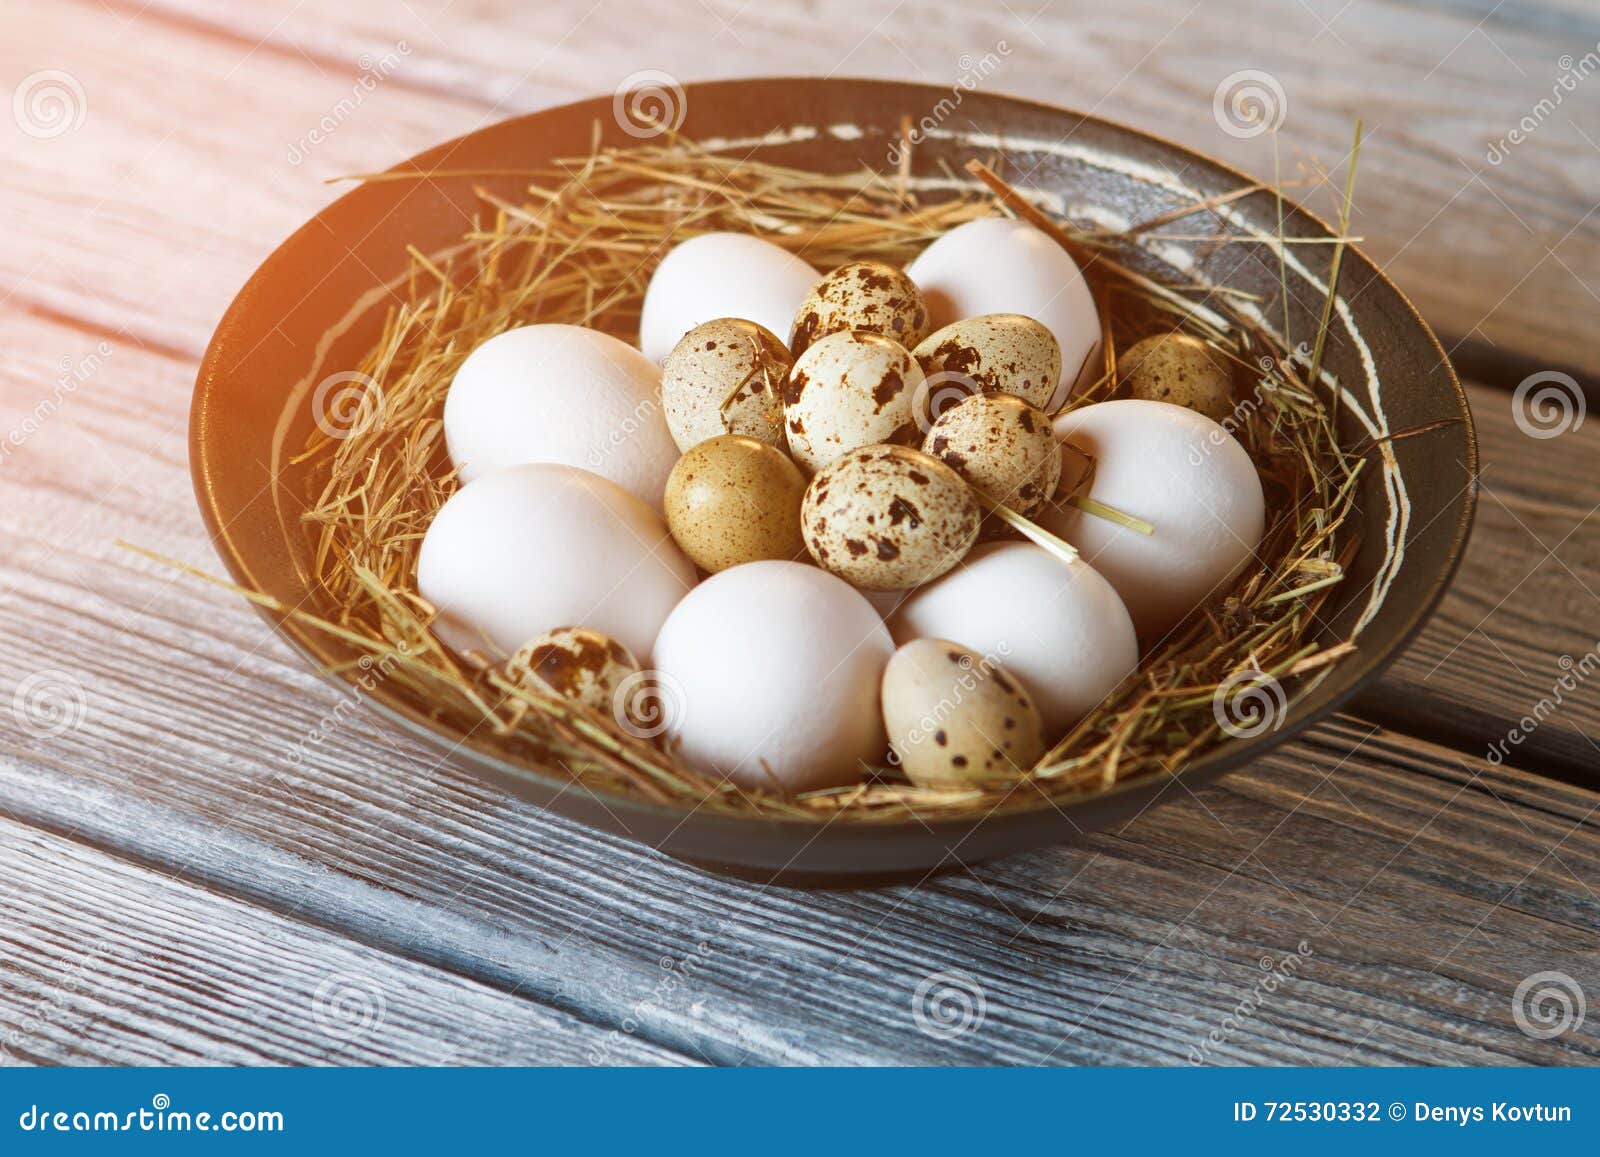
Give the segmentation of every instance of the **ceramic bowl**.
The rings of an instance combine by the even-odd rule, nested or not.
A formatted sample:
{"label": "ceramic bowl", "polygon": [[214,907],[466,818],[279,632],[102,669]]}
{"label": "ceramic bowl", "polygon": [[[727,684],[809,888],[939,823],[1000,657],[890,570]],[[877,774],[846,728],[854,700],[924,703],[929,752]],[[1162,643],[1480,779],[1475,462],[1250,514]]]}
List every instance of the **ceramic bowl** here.
{"label": "ceramic bowl", "polygon": [[[309,384],[357,364],[376,339],[393,282],[406,272],[408,247],[433,252],[458,240],[476,207],[478,186],[515,200],[524,182],[509,171],[589,151],[597,123],[607,144],[636,144],[607,96],[504,121],[411,158],[400,169],[471,174],[363,184],[319,213],[266,260],[227,310],[201,365],[192,408],[191,455],[198,500],[216,547],[235,580],[291,605],[315,604],[299,513],[311,487],[306,467],[289,460],[312,429]],[[1340,433],[1349,446],[1378,439],[1354,515],[1359,550],[1322,616],[1332,638],[1359,631],[1358,648],[1294,698],[1273,729],[1223,743],[1181,770],[1194,786],[1289,740],[1373,680],[1419,630],[1445,590],[1464,548],[1474,501],[1475,444],[1466,398],[1439,343],[1403,295],[1357,250],[1344,254],[1339,300],[1324,362],[1344,388]],[[381,684],[364,698],[376,711],[516,797],[690,859],[754,871],[820,876],[921,870],[1074,838],[1131,816],[1164,791],[1161,779],[1131,780],[1110,791],[1031,810],[960,821],[820,824],[709,815],[575,788],[562,776],[513,764],[443,728]],[[1055,194],[1068,213],[1092,212],[1099,222],[1142,220],[1246,185],[1244,174],[1173,143],[1073,111],[993,95],[965,93],[958,124],[931,125],[913,154],[917,173],[960,172],[966,159],[1002,150],[1029,187]],[[950,96],[936,87],[848,80],[770,79],[692,85],[683,92],[683,133],[710,146],[820,170],[889,169],[903,114],[922,119]],[[1260,294],[1264,317],[1279,318],[1279,262],[1264,245],[1151,248],[1152,273],[1167,259],[1188,264],[1182,276]],[[1297,334],[1315,333],[1333,246],[1302,245],[1289,248],[1290,325]],[[1276,237],[1278,204],[1260,192],[1218,208],[1232,231]],[[336,642],[290,620],[268,618],[320,670],[351,659]],[[1327,225],[1292,206],[1284,230],[1291,236],[1328,237]],[[1388,442],[1384,434],[1423,427],[1427,432]]]}

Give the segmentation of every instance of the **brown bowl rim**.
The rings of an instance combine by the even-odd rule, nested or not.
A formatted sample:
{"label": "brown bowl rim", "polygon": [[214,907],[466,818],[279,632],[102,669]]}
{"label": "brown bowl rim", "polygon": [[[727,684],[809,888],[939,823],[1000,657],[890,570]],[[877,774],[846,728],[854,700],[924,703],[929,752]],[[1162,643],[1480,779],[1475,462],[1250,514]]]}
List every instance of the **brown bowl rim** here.
{"label": "brown bowl rim", "polygon": [[[1273,749],[1330,716],[1379,676],[1420,633],[1446,592],[1464,556],[1477,505],[1478,441],[1467,395],[1444,348],[1409,297],[1358,246],[1349,245],[1344,260],[1356,259],[1401,302],[1407,316],[1437,356],[1458,405],[1465,435],[1467,484],[1461,489],[1460,510],[1447,547],[1447,558],[1432,576],[1429,588],[1400,628],[1387,634],[1379,647],[1361,649],[1340,662],[1340,668],[1353,669],[1347,686],[1312,709],[1292,702],[1280,726],[1246,739],[1226,739],[1173,774],[1193,784],[1208,781]],[[207,476],[226,450],[207,439],[206,411],[219,371],[219,357],[277,256],[329,212],[361,195],[365,182],[323,207],[272,252],[247,280],[220,321],[199,366],[191,410],[189,449],[195,495],[212,542],[234,582],[254,590],[248,554],[230,532]],[[411,708],[363,693],[353,682],[326,669],[326,657],[314,631],[254,603],[266,620],[332,684],[358,697],[365,706],[431,745],[444,744],[488,765],[497,782],[510,786],[529,778],[557,791],[575,785],[570,777],[509,760],[484,747],[470,743]],[[1133,792],[1149,793],[1167,777],[1135,776],[1102,790],[1004,810],[990,815],[940,818],[844,819],[853,829],[883,831],[916,829],[935,839],[972,829],[976,825],[1056,811],[1068,819],[1075,808],[1100,805]],[[578,785],[581,790],[608,808],[659,820],[694,820],[696,826],[746,836],[755,828],[819,833],[842,817],[842,813],[812,818],[708,812]],[[1236,167],[1156,133],[1062,106],[1004,94],[985,98],[1091,124],[1116,135],[1144,140],[1172,155],[1199,162],[1243,187],[1257,180]],[[872,78],[767,76],[685,84],[687,97],[737,99],[738,89],[763,85],[869,87],[928,96],[948,95],[945,87]],[[450,153],[468,139],[515,124],[575,113],[591,105],[598,116],[606,98],[594,97],[522,114],[463,133],[395,164],[387,172],[413,171],[430,156]],[[1285,211],[1335,236],[1328,223],[1296,201],[1284,197]]]}

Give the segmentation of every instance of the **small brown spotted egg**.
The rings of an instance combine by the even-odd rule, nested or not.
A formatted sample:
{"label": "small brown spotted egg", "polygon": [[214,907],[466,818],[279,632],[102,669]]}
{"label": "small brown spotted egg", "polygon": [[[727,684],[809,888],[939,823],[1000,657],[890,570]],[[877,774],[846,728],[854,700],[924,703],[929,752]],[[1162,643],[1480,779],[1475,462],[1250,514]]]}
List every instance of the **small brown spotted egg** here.
{"label": "small brown spotted egg", "polygon": [[782,391],[793,361],[781,341],[765,327],[743,319],[723,318],[701,324],[684,336],[667,356],[662,369],[661,394],[667,425],[679,449],[686,450],[705,439],[728,433],[745,435],[780,448],[784,447]]}
{"label": "small brown spotted egg", "polygon": [[1232,367],[1224,354],[1203,340],[1185,333],[1172,332],[1145,338],[1132,346],[1117,359],[1116,374],[1132,398],[1182,405],[1220,423],[1228,418],[1234,409]]}
{"label": "small brown spotted egg", "polygon": [[507,674],[525,686],[536,685],[608,719],[613,716],[615,698],[624,681],[641,670],[638,661],[625,646],[606,635],[582,627],[564,627],[539,635],[525,643],[507,663]]}
{"label": "small brown spotted egg", "polygon": [[923,449],[957,472],[988,501],[1002,503],[1024,516],[1034,514],[1055,494],[1062,467],[1062,451],[1051,430],[1050,421],[1040,410],[1016,397],[1003,395],[975,395],[942,412],[925,437]]}
{"label": "small brown spotted egg", "polygon": [[920,290],[904,272],[896,267],[873,261],[857,261],[836,268],[817,282],[797,312],[789,344],[796,358],[819,339],[833,333],[854,330],[877,333],[890,338],[910,349],[928,335],[929,315]]}
{"label": "small brown spotted egg", "polygon": [[789,376],[784,396],[788,443],[791,454],[801,466],[815,472],[848,451],[868,444],[912,441],[916,433],[911,406],[924,377],[907,349],[887,337],[863,331],[848,331],[821,338],[798,357]]}
{"label": "small brown spotted egg", "polygon": [[689,449],[674,466],[666,485],[664,503],[667,524],[674,540],[697,566],[714,573],[747,562],[769,559],[795,559],[806,551],[800,528],[800,511],[807,484],[804,475],[786,455],[771,446],[748,437],[723,435],[702,441]]}
{"label": "small brown spotted egg", "polygon": [[926,582],[954,567],[975,543],[982,513],[968,486],[952,470],[922,452],[905,446],[873,445],[850,451],[816,475],[806,491],[801,517],[805,543],[817,563],[862,589],[873,591],[902,591]]}
{"label": "small brown spotted egg", "polygon": [[897,764],[915,785],[931,788],[956,788],[1013,780],[1029,770],[1045,752],[1042,719],[1031,696],[1015,677],[1000,670],[996,659],[944,640],[923,637],[903,645],[890,658],[882,678],[881,702],[887,733]]}
{"label": "small brown spotted egg", "polygon": [[1054,394],[1061,377],[1062,359],[1060,346],[1051,330],[1033,318],[1017,314],[993,314],[957,320],[932,334],[914,348],[913,354],[929,381],[971,382],[968,392],[1014,395],[1037,407],[1044,407]]}

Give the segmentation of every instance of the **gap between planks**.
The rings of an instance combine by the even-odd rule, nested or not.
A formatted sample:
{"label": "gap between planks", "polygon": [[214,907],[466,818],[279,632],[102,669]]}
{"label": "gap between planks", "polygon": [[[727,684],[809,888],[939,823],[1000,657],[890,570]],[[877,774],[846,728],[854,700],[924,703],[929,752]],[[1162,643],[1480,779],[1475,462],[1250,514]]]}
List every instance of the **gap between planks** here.
{"label": "gap between planks", "polygon": [[603,1048],[619,1064],[677,1065],[693,1061],[633,1036],[610,1038],[609,1030],[532,1003],[512,1000],[488,985],[261,909],[189,881],[180,882],[92,846],[0,817],[0,933],[6,982],[0,989],[0,1064],[166,1064],[303,1065],[582,1064]]}
{"label": "gap between planks", "polygon": [[[1506,1029],[1494,993],[1534,965],[1566,962],[1594,949],[1598,900],[1542,853],[1556,834],[1577,863],[1592,864],[1600,834],[1584,824],[1596,797],[1573,791],[1545,819],[1511,810],[1529,778],[1503,769],[1452,771],[1448,756],[1341,721],[1318,730],[1308,748],[1284,750],[1200,797],[1191,793],[1085,848],[1045,849],[932,879],[923,887],[813,894],[761,889],[713,877],[632,846],[541,817],[533,830],[566,836],[541,855],[559,875],[523,886],[584,896],[582,880],[606,881],[607,894],[581,900],[596,936],[639,920],[647,951],[587,938],[562,952],[560,906],[530,925],[493,903],[404,898],[332,867],[38,763],[0,764],[0,799],[26,822],[59,827],[63,816],[81,817],[71,836],[170,872],[183,869],[211,889],[605,1026],[620,1024],[654,996],[664,1005],[640,1024],[640,1039],[696,1058],[727,1063],[1173,1062],[1184,1059],[1184,1038],[1169,1030],[1175,1016],[1222,1015],[1243,956],[1247,976],[1262,948],[1279,953],[1309,934],[1333,973],[1306,998],[1328,1015],[1296,1026],[1287,1052],[1266,1036],[1237,1040],[1227,1053],[1235,1062],[1338,1063],[1365,1040],[1371,1056],[1402,1063],[1583,1058],[1600,1045],[1583,1037],[1545,1049]],[[977,1038],[944,1047],[915,1031],[908,1000],[913,985],[947,958],[928,944],[929,930],[950,924],[961,961],[984,979],[999,1016],[1029,1006],[1014,1039]],[[1093,978],[1102,953],[1123,964],[1130,1005],[1103,1014],[1094,988],[1079,996],[1064,977]],[[1359,848],[1304,857],[1260,850],[1289,824]],[[698,944],[711,944],[691,993],[660,1001],[661,961],[700,959]],[[1436,786],[1422,787],[1383,769],[1397,743],[1414,759],[1434,761]],[[780,999],[756,964],[774,934],[784,946],[777,968],[800,988]],[[1498,911],[1515,950],[1499,957],[1465,941]],[[1415,856],[1364,903],[1362,895],[1383,875],[1332,868],[1338,859],[1391,863]],[[1072,885],[1106,855],[1111,872],[1087,892],[1133,890],[1086,904]],[[1384,931],[1423,920],[1433,938],[1410,949]],[[1501,830],[1491,846],[1458,845],[1457,832],[1483,832],[1485,822]],[[1440,987],[1436,975],[1451,952],[1460,954],[1454,987]],[[1221,888],[1227,895],[1196,929],[1183,927]],[[1390,990],[1373,977],[1401,974],[1420,987]],[[513,816],[484,812],[478,825],[494,829]],[[1115,1044],[1124,1015],[1139,1031]],[[1321,780],[1352,761],[1361,774]],[[1393,1022],[1393,1032],[1370,1041],[1375,1025]],[[1200,951],[1169,943],[1180,930]],[[650,887],[629,898],[627,878]],[[1088,1020],[1096,1027],[1062,1051]],[[773,930],[774,918],[805,933]]]}
{"label": "gap between planks", "polygon": [[[630,1010],[607,999],[607,992],[635,989],[641,980],[659,980],[628,961],[609,962],[595,958],[582,973],[565,973],[540,957],[538,947],[523,952],[522,969],[513,970],[480,956],[481,967],[462,967],[461,944],[492,944],[502,937],[493,929],[465,915],[394,898],[373,885],[237,833],[196,824],[191,819],[79,776],[71,768],[0,746],[0,812],[11,821],[99,852],[159,877],[169,885],[198,890],[384,953],[458,976],[513,999],[571,1018],[596,1050],[609,1054],[618,1044],[612,1038]],[[653,1033],[643,1026],[625,1037],[616,1059],[625,1062],[634,1051],[629,1039],[695,1063],[742,1064],[750,1054],[671,1030]]]}
{"label": "gap between planks", "polygon": [[[373,903],[373,899],[365,893],[352,893],[346,898],[354,901],[362,901],[362,903]],[[192,354],[187,354],[173,347],[164,347],[181,360],[192,360]],[[112,799],[108,798],[102,802],[106,808],[116,808],[121,806],[117,799]],[[737,1058],[739,1049],[737,1044],[725,1051],[728,1058]],[[158,823],[167,813],[151,813],[153,814],[145,817],[154,823]],[[1528,794],[1539,796],[1539,792],[1530,791]],[[1294,754],[1292,749],[1284,754]],[[646,971],[645,975],[647,979],[650,973]],[[338,907],[334,906],[334,911],[338,911]],[[467,928],[462,928],[462,931],[467,931]],[[1030,861],[1030,863],[1037,863],[1037,861]],[[1509,384],[1509,382],[1504,382],[1504,384]],[[1472,791],[1477,791],[1477,789],[1472,789]],[[636,982],[638,978],[634,978]]]}
{"label": "gap between planks", "polygon": [[[1495,384],[1518,381],[1535,369],[1559,369],[1564,358],[1589,368],[1575,376],[1591,379],[1596,366],[1589,348],[1563,327],[1531,337],[1551,320],[1529,304],[1533,289],[1575,310],[1588,302],[1572,289],[1567,273],[1581,285],[1594,260],[1587,249],[1571,257],[1579,272],[1542,269],[1548,252],[1527,240],[1538,227],[1561,232],[1569,212],[1576,218],[1588,201],[1575,193],[1563,200],[1563,181],[1547,179],[1541,167],[1568,174],[1551,130],[1519,152],[1515,182],[1509,169],[1483,168],[1477,155],[1482,143],[1523,116],[1534,71],[1563,50],[1586,47],[1573,37],[1581,21],[1576,11],[1533,20],[1546,5],[1522,5],[1500,14],[1509,44],[1494,43],[1492,66],[1516,71],[1515,77],[1482,68],[1470,87],[1445,64],[1463,64],[1483,39],[1477,15],[1445,5],[1388,4],[1390,16],[1404,36],[1394,54],[1382,57],[1390,73],[1377,79],[1424,81],[1447,87],[1433,100],[1444,108],[1471,94],[1479,103],[1438,124],[1420,123],[1427,109],[1385,97],[1389,86],[1374,85],[1361,103],[1375,105],[1368,123],[1382,136],[1407,142],[1395,156],[1384,138],[1369,146],[1363,168],[1374,166],[1370,186],[1386,190],[1402,203],[1422,195],[1405,185],[1420,166],[1435,189],[1421,191],[1443,206],[1434,214],[1432,204],[1395,215],[1380,214],[1395,242],[1411,236],[1392,256],[1406,267],[1401,286],[1417,291],[1427,314],[1451,319],[1439,327],[1448,347],[1471,372]],[[343,75],[361,50],[380,51],[397,25],[415,41],[417,67],[396,69],[384,82],[419,94],[466,102],[507,115],[529,111],[527,61],[505,48],[518,32],[534,33],[527,21],[540,19],[509,5],[498,16],[494,5],[459,17],[459,34],[443,39],[438,30],[452,20],[448,11],[431,24],[418,13],[406,20],[360,3],[313,23],[294,11],[220,15],[189,0],[161,0],[137,9],[140,20],[250,48],[261,47],[286,59],[304,59]],[[1188,34],[1148,47],[1127,43],[1128,29],[1109,16],[1096,17],[1083,26],[1043,21],[1051,49],[1030,24],[1026,38],[996,12],[965,32],[960,49],[989,39],[984,33],[1017,36],[1010,76],[1026,96],[1084,104],[1095,92],[1041,90],[1027,69],[1051,59],[1050,52],[1077,52],[1076,36],[1102,40],[1101,54],[1114,63],[1122,53],[1135,63],[1110,89],[1091,111],[1130,120],[1168,136],[1178,136],[1241,167],[1261,169],[1259,152],[1240,153],[1241,141],[1215,131],[1209,117],[1212,95],[1204,82],[1214,69],[1220,78],[1234,59],[1232,27],[1184,4],[1155,1],[1124,15],[1141,28],[1155,27],[1169,17]],[[1331,127],[1351,101],[1336,89],[1326,91],[1324,53],[1295,51],[1293,21],[1277,20],[1281,13],[1244,2],[1237,18],[1285,25],[1269,43],[1277,58],[1273,66],[1288,83],[1300,132],[1310,132],[1308,147],[1328,150],[1330,159],[1343,155],[1348,129]],[[1418,247],[1451,248],[1442,234],[1431,234],[1416,247],[1446,208],[1457,231],[1507,230],[1498,244],[1535,263],[1488,314],[1455,287],[1474,279],[1443,256],[1418,257]],[[567,56],[557,56],[542,104],[598,93],[588,90],[632,70],[621,65],[629,48],[646,49],[636,42],[608,40],[603,48],[583,40],[583,18],[566,30],[575,37],[570,52],[594,59],[576,78]],[[1357,43],[1323,35],[1338,18],[1325,23],[1318,18],[1306,31],[1342,66],[1374,67],[1361,51],[1374,33],[1353,18],[1345,28]],[[650,64],[684,67],[683,39],[701,32],[690,19],[675,21],[677,35],[648,45]],[[1159,117],[1137,86],[1122,84],[1159,49],[1157,84],[1170,90]],[[745,51],[759,61],[785,34],[783,17],[767,12],[745,25],[756,46]],[[942,30],[937,21],[920,31],[916,47],[936,48]],[[886,75],[904,78],[905,51],[892,55]],[[787,70],[804,72],[816,56],[803,54]],[[1412,140],[1430,130],[1440,138],[1426,147]],[[1573,138],[1569,155],[1586,156],[1584,142]],[[728,21],[703,30],[715,39],[728,29]],[[868,43],[850,36],[851,58]],[[1488,186],[1485,174],[1506,182],[1498,192]],[[1511,361],[1504,351],[1528,343]],[[1485,301],[1499,294],[1498,287],[1485,287]],[[707,70],[699,66],[681,74],[698,77]],[[128,0],[116,0],[124,10],[134,11]],[[1115,94],[1118,106],[1101,108]],[[502,36],[485,34],[498,25]],[[1184,100],[1175,111],[1171,97]],[[1425,299],[1438,296],[1436,309]]]}
{"label": "gap between planks", "polygon": [[[441,15],[433,32],[417,13],[362,0],[310,14],[277,0],[219,11],[191,0],[157,0],[155,8],[266,40],[263,49],[230,61],[222,43],[146,10],[137,19],[66,0],[33,10],[0,56],[23,73],[43,59],[75,73],[94,109],[79,132],[20,151],[6,206],[30,224],[4,271],[7,289],[174,347],[203,349],[216,314],[273,243],[299,225],[332,196],[318,178],[381,168],[496,117],[592,94],[630,71],[629,52],[690,77],[708,73],[696,20],[678,20],[647,44],[595,21],[565,43],[538,33],[563,12],[495,2]],[[1600,258],[1590,232],[1577,232],[1554,262],[1538,238],[1560,237],[1589,204],[1582,192],[1594,153],[1553,124],[1517,153],[1517,161],[1473,180],[1461,166],[1525,110],[1521,86],[1550,64],[1552,38],[1516,32],[1502,38],[1503,58],[1459,16],[1394,14],[1407,36],[1351,68],[1387,68],[1391,77],[1419,76],[1456,45],[1436,99],[1425,105],[1391,85],[1367,86],[1358,98],[1327,84],[1326,51],[1347,52],[1332,38],[1298,40],[1293,17],[1264,16],[1266,0],[1241,0],[1234,20],[1194,9],[1184,36],[1168,38],[1140,81],[1115,86],[1117,61],[1140,58],[1139,36],[1194,7],[1178,0],[1133,0],[1131,8],[1101,11],[1086,24],[1053,15],[1038,27],[1055,48],[1018,33],[999,86],[1028,96],[1086,104],[1107,85],[1115,98],[1098,111],[1198,146],[1258,172],[1266,152],[1223,134],[1212,121],[1210,79],[1236,68],[1236,22],[1262,17],[1294,97],[1290,147],[1340,157],[1359,102],[1381,129],[1364,152],[1363,181],[1384,191],[1365,211],[1368,254],[1387,264],[1445,334],[1480,334],[1500,348],[1519,348],[1545,365],[1596,366],[1594,351],[1567,319],[1590,304],[1580,285]],[[302,168],[285,161],[283,151],[350,94],[360,53],[391,49],[396,35],[411,36],[413,52]],[[792,56],[784,13],[753,10],[744,26],[758,55],[800,70],[830,49],[826,38]],[[937,63],[939,46],[1016,31],[998,10],[971,26],[924,22],[915,41]],[[873,40],[855,64],[912,80],[906,58]],[[101,100],[120,91],[157,94],[168,104],[152,117],[140,101]],[[1063,53],[1082,64],[1080,79],[1061,81],[1048,52]],[[1356,54],[1376,35],[1353,18],[1342,27]],[[518,50],[519,38],[543,45],[552,57],[530,78],[527,70],[544,59]],[[56,223],[75,209],[84,228],[70,233]],[[106,171],[124,174],[116,195],[103,191]],[[166,268],[169,284],[151,291],[151,267]],[[172,60],[185,60],[184,81],[167,84]],[[242,134],[219,114],[226,108],[252,129]],[[337,73],[307,62],[344,58]],[[176,236],[193,237],[188,247],[162,243]],[[452,95],[406,88],[424,82]]]}

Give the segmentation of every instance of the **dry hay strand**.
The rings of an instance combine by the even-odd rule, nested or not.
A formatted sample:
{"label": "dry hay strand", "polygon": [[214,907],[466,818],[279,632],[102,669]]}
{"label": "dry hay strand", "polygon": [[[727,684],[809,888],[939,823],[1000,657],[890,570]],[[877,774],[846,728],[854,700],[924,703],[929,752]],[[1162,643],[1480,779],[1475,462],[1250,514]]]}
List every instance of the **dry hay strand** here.
{"label": "dry hay strand", "polygon": [[[960,818],[1034,807],[1100,791],[1133,777],[1172,773],[1225,739],[1224,722],[1250,723],[1261,702],[1236,697],[1269,680],[1289,690],[1354,647],[1327,637],[1318,616],[1355,549],[1346,527],[1367,451],[1339,447],[1326,382],[1276,336],[1235,310],[1233,291],[1155,280],[1122,260],[1148,231],[1148,223],[1119,236],[1053,218],[976,161],[970,188],[931,203],[909,195],[893,173],[827,174],[713,153],[671,136],[659,144],[596,151],[529,173],[525,197],[516,204],[479,189],[483,213],[458,245],[432,256],[413,252],[410,278],[376,345],[356,369],[379,391],[344,438],[317,433],[303,450],[326,481],[305,512],[324,609],[317,615],[275,608],[339,639],[394,693],[467,743],[536,772],[571,776],[594,789],[723,813],[862,822]],[[1196,614],[1144,657],[1138,670],[1026,773],[960,790],[916,788],[887,766],[869,769],[860,785],[792,796],[740,788],[680,764],[660,745],[493,666],[450,653],[428,630],[433,610],[415,591],[415,565],[424,530],[457,485],[444,452],[441,413],[447,387],[467,353],[494,334],[532,323],[584,324],[632,342],[648,277],[668,248],[694,235],[718,229],[752,233],[800,254],[821,270],[864,258],[900,265],[953,226],[1000,211],[1028,218],[1070,248],[1087,273],[1104,318],[1104,372],[1070,406],[1111,397],[1117,350],[1152,332],[1182,328],[1225,352],[1256,384],[1228,424],[1255,461],[1268,494],[1269,524],[1255,567],[1218,603]],[[1203,203],[1163,218],[1163,224],[1207,211]]]}

